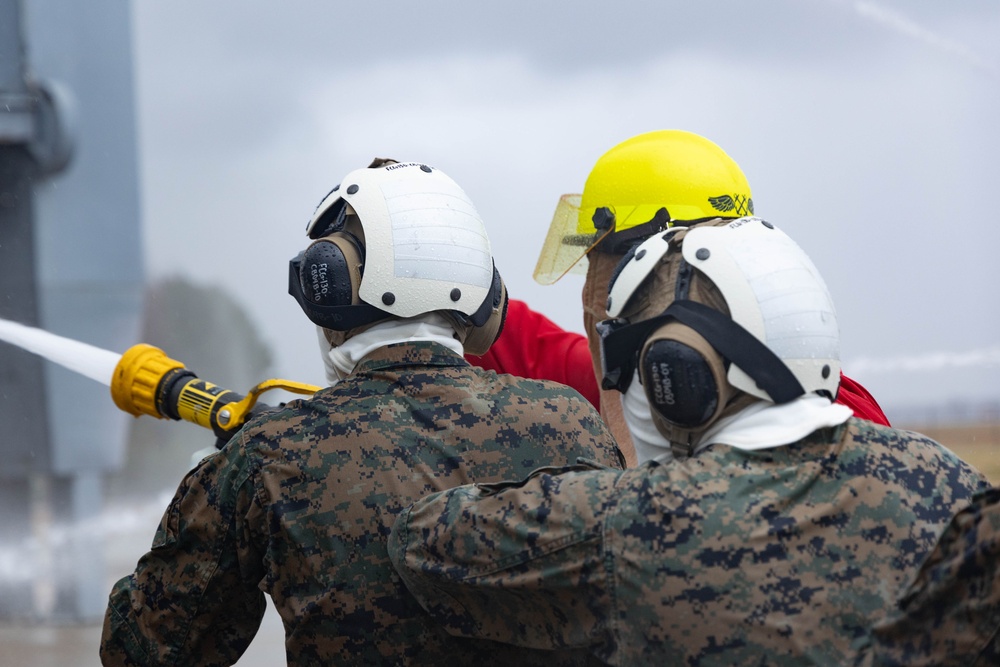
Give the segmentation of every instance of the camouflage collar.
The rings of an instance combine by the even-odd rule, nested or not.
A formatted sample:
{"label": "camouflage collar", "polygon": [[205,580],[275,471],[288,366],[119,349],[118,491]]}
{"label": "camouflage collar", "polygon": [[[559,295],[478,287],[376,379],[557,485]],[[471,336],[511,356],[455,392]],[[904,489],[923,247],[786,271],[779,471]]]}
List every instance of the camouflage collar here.
{"label": "camouflage collar", "polygon": [[427,366],[450,367],[468,365],[464,358],[441,344],[428,341],[413,341],[393,344],[378,348],[366,356],[357,365],[351,375],[355,375],[402,366]]}

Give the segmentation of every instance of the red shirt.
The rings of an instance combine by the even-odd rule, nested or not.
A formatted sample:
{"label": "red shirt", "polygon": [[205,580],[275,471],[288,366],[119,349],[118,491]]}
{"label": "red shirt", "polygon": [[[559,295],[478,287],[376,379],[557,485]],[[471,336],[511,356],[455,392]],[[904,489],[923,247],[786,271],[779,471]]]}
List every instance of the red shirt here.
{"label": "red shirt", "polygon": [[[465,355],[470,363],[488,370],[529,378],[551,380],[571,387],[576,390],[595,406],[599,408],[600,394],[594,372],[587,339],[584,335],[564,330],[543,315],[530,309],[524,302],[509,299],[506,322],[499,338],[484,356]],[[888,426],[889,421],[872,395],[860,384],[841,373],[840,389],[836,401],[852,409],[856,417]]]}

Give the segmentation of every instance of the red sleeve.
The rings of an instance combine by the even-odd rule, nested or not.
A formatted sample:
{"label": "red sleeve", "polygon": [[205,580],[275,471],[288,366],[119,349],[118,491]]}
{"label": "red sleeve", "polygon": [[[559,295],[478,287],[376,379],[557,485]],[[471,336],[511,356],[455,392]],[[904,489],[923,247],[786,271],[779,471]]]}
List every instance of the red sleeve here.
{"label": "red sleeve", "polygon": [[874,422],[886,426],[890,426],[888,419],[873,396],[860,384],[841,373],[841,379],[839,391],[836,402],[844,405],[852,409],[856,417]]}
{"label": "red sleeve", "polygon": [[527,378],[553,381],[569,386],[577,391],[596,407],[599,407],[599,392],[586,337],[581,334],[566,331],[541,314],[532,310],[523,302],[509,299],[506,321],[501,335],[484,356],[466,355],[466,359],[472,364],[486,369]]}

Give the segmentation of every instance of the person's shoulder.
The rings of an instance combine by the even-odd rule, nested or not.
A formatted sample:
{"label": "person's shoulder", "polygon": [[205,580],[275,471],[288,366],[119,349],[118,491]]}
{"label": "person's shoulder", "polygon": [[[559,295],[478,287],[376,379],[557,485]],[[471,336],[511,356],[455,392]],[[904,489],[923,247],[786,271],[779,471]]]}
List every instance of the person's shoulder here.
{"label": "person's shoulder", "polygon": [[338,426],[353,424],[352,416],[362,414],[362,401],[351,402],[345,387],[331,387],[322,390],[312,397],[292,400],[277,406],[266,406],[245,423],[240,433],[242,443],[249,449],[265,447],[275,442],[289,439],[308,440],[315,436],[331,436]]}
{"label": "person's shoulder", "polygon": [[588,402],[576,389],[564,384],[550,380],[528,378],[507,374],[498,374],[488,371],[476,370],[483,374],[492,374],[497,382],[505,389],[514,392],[529,394],[536,394],[540,396],[548,396],[555,399],[561,399],[573,402],[578,401]]}
{"label": "person's shoulder", "polygon": [[493,390],[510,400],[520,403],[535,403],[539,409],[558,412],[567,415],[577,415],[584,419],[596,415],[600,419],[598,409],[584,396],[574,388],[554,381],[531,379],[508,375],[495,375]]}
{"label": "person's shoulder", "polygon": [[868,441],[898,442],[902,443],[916,441],[927,443],[940,447],[940,443],[923,434],[894,426],[889,426],[858,417],[850,417],[845,423],[851,437]]}
{"label": "person's shoulder", "polygon": [[868,447],[883,447],[901,452],[914,453],[923,451],[937,453],[949,452],[944,446],[931,438],[919,432],[884,425],[861,418],[851,417],[845,424],[844,438]]}
{"label": "person's shoulder", "polygon": [[970,464],[962,459],[945,445],[920,432],[881,425],[864,419],[850,418],[846,425],[845,439],[853,442],[867,450],[869,454],[886,456],[886,466],[890,458],[894,466],[909,470],[916,474],[936,471],[949,477],[957,473],[961,478],[978,480],[975,485],[980,487],[986,478]]}

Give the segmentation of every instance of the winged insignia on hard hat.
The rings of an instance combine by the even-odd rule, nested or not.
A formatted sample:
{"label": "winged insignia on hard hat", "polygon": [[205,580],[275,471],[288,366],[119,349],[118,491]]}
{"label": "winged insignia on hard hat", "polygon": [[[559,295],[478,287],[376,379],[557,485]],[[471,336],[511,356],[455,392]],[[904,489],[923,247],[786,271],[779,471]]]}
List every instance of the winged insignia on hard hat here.
{"label": "winged insignia on hard hat", "polygon": [[733,199],[729,194],[716,197],[709,197],[710,204],[717,210],[723,212],[727,212],[733,210],[735,207],[735,203]]}
{"label": "winged insignia on hard hat", "polygon": [[710,197],[707,199],[713,208],[721,212],[726,212],[735,211],[739,215],[753,214],[753,200],[740,194],[735,197],[728,195],[720,195],[722,196]]}

